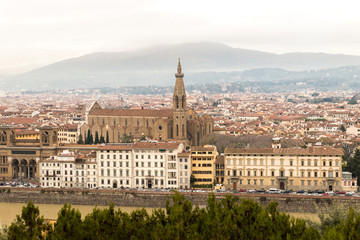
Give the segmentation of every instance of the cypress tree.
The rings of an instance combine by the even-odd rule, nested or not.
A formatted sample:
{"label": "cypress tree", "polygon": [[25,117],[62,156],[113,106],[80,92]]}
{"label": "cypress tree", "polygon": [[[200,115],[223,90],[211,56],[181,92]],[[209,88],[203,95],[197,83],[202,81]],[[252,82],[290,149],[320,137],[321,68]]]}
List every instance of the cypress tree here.
{"label": "cypress tree", "polygon": [[83,144],[83,140],[81,132],[79,136],[78,144]]}
{"label": "cypress tree", "polygon": [[109,134],[107,130],[106,137],[106,143],[109,143]]}
{"label": "cypress tree", "polygon": [[98,131],[96,131],[95,134],[95,142],[93,143],[98,144],[100,142],[99,139]]}

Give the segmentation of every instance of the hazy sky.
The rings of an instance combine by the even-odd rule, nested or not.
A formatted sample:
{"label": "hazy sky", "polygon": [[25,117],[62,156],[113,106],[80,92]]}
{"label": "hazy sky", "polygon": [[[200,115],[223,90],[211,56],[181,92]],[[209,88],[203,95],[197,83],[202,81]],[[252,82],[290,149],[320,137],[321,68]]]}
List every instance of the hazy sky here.
{"label": "hazy sky", "polygon": [[237,0],[233,1],[185,0],[177,1],[169,0],[8,0],[1,0],[0,9],[0,74],[11,74],[25,71],[64,59],[99,51],[126,51],[153,45],[205,41],[221,42],[236,47],[280,53],[291,52],[322,52],[360,55],[360,26],[359,1],[285,0]]}

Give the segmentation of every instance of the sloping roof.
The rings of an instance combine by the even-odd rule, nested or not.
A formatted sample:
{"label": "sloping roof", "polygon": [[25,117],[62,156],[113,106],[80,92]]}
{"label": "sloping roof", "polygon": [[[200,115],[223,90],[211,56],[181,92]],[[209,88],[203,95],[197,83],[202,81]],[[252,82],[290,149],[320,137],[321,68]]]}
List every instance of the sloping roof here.
{"label": "sloping roof", "polygon": [[167,110],[163,110],[143,109],[95,109],[97,110],[94,110],[88,115],[93,116],[91,115],[101,116],[132,116],[151,117],[172,117],[173,115],[173,111],[169,109]]}
{"label": "sloping roof", "polygon": [[137,142],[135,143],[133,148],[136,149],[172,149],[177,149],[179,146],[180,142],[179,142],[173,141],[175,142]]}
{"label": "sloping roof", "polygon": [[279,149],[269,148],[256,148],[252,149],[238,148],[226,148],[225,150],[225,154],[239,153],[242,154],[265,154],[286,155],[343,155],[343,153],[342,149],[333,148],[329,147],[323,147],[321,148],[283,148]]}
{"label": "sloping roof", "polygon": [[98,150],[131,150],[133,148],[133,144],[109,144],[107,145],[100,146],[99,145]]}

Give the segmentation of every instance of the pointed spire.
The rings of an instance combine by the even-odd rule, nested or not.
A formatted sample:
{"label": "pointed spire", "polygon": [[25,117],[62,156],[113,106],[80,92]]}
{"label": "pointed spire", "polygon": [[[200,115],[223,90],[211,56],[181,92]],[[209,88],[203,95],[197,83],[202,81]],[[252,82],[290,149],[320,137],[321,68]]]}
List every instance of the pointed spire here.
{"label": "pointed spire", "polygon": [[176,78],[183,78],[184,76],[183,72],[182,74],[182,69],[180,61],[180,57],[178,60],[177,73],[175,74]]}
{"label": "pointed spire", "polygon": [[181,69],[180,57],[178,60],[177,73],[180,74],[181,74],[182,68]]}

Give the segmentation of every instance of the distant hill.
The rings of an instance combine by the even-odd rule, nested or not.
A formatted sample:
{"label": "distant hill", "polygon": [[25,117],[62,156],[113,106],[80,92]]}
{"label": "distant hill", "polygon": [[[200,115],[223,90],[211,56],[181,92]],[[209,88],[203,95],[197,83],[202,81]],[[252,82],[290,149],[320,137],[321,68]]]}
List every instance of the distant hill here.
{"label": "distant hill", "polygon": [[[171,85],[174,81],[174,75],[177,63],[177,58],[181,58],[186,84],[214,82],[233,80],[250,79],[257,81],[263,79],[295,78],[299,75],[315,76],[320,73],[315,70],[337,68],[335,75],[342,75],[338,67],[360,65],[360,56],[340,55],[320,53],[298,53],[276,54],[230,47],[223,44],[207,42],[168,45],[146,48],[131,52],[99,52],[58,62],[20,75],[8,77],[0,77],[0,88],[6,90],[25,89],[34,90],[80,88],[103,87],[114,87],[134,85]],[[239,74],[242,70],[246,72]]]}

